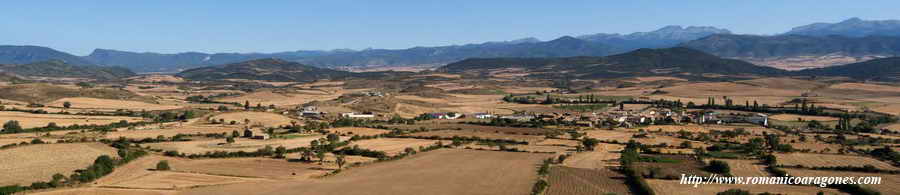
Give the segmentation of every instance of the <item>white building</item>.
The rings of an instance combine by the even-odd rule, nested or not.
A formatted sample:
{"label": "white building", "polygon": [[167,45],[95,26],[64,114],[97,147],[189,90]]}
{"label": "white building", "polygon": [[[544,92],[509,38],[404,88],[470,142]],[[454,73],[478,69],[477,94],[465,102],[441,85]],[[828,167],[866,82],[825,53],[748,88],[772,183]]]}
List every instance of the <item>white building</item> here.
{"label": "white building", "polygon": [[341,117],[350,118],[374,118],[375,116],[375,114],[370,112],[362,113],[358,113],[351,112],[347,113],[341,113]]}

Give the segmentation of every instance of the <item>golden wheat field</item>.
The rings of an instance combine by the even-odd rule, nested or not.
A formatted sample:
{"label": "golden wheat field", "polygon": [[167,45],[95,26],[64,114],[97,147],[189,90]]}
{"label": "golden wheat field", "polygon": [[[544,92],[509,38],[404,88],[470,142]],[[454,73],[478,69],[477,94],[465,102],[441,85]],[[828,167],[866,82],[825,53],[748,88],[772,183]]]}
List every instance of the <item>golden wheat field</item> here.
{"label": "golden wheat field", "polygon": [[349,146],[352,147],[357,146],[361,148],[378,151],[382,151],[392,156],[398,154],[403,153],[406,148],[412,148],[418,151],[419,147],[426,147],[430,145],[434,145],[437,141],[433,140],[417,139],[393,138],[380,138],[378,139],[370,139],[352,142]]}
{"label": "golden wheat field", "polygon": [[621,155],[621,151],[624,147],[623,145],[602,143],[595,147],[597,148],[593,151],[589,151],[576,153],[565,160],[564,165],[570,167],[588,169],[603,169],[612,166],[618,166],[619,164],[618,160]]}
{"label": "golden wheat field", "polygon": [[381,129],[365,128],[361,127],[341,127],[339,128],[334,128],[328,129],[328,131],[344,136],[351,136],[355,135],[366,136],[372,136],[387,133],[391,132],[390,131]]}
{"label": "golden wheat field", "polygon": [[174,190],[157,190],[135,189],[102,188],[89,187],[87,188],[81,188],[65,189],[32,193],[38,195],[174,195],[178,192]]}
{"label": "golden wheat field", "polygon": [[106,133],[105,138],[117,138],[122,137],[135,139],[156,138],[161,135],[167,137],[171,137],[180,134],[188,135],[195,134],[225,133],[230,134],[235,130],[242,131],[241,127],[229,125],[186,125],[182,126],[178,126],[161,128],[156,127],[154,128],[132,130],[122,129]]}
{"label": "golden wheat field", "polygon": [[[191,195],[222,194],[257,194],[261,195],[276,194],[393,194],[401,195],[424,194],[444,195],[457,194],[527,194],[537,176],[534,170],[540,161],[550,155],[453,149],[441,149],[415,155],[399,160],[373,164],[346,170],[337,175],[316,180],[281,181],[273,182],[253,182],[196,188],[184,191],[183,194]],[[400,188],[384,186],[405,186]]]}
{"label": "golden wheat field", "polygon": [[786,153],[788,154],[778,153],[779,154],[774,154],[777,158],[778,165],[802,165],[808,167],[822,167],[845,166],[856,166],[871,165],[877,168],[887,170],[900,170],[900,168],[895,167],[885,162],[872,158],[860,156],[843,155],[823,154],[801,153]]}
{"label": "golden wheat field", "polygon": [[834,121],[839,119],[834,117],[820,116],[806,116],[791,114],[777,114],[779,115],[774,115],[770,116],[770,119],[772,119],[784,121],[810,121],[814,120],[819,121]]}
{"label": "golden wheat field", "polygon": [[607,194],[611,193],[619,195],[625,195],[632,194],[624,180],[624,176],[618,173],[605,168],[593,169],[588,169],[574,168],[562,166],[555,166],[551,168],[547,181],[550,185],[545,193],[549,195],[588,195]]}
{"label": "golden wheat field", "polygon": [[[308,136],[289,139],[277,139],[262,140],[242,138],[235,139],[235,143],[228,144],[225,139],[218,139],[200,140],[177,142],[152,143],[143,145],[153,148],[169,151],[170,150],[188,154],[200,154],[208,152],[223,151],[235,152],[238,151],[252,152],[270,145],[273,149],[279,146],[290,148],[309,146],[311,141],[324,137],[320,135],[314,135],[312,136]],[[347,139],[345,136],[342,140]]]}
{"label": "golden wheat field", "polygon": [[718,160],[725,161],[729,165],[731,169],[731,174],[735,176],[742,177],[766,177],[771,175],[767,172],[765,170],[766,165],[762,164],[759,160],[749,160],[727,159],[715,159]]}
{"label": "golden wheat field", "polygon": [[116,150],[100,143],[81,143],[77,144],[46,144],[32,145],[0,150],[0,176],[0,186],[17,184],[24,185],[29,185],[33,182],[40,181],[49,181],[52,175],[59,173],[67,176],[72,174],[74,170],[85,168],[93,163],[96,158],[102,155],[116,156]]}
{"label": "golden wheat field", "polygon": [[14,120],[18,121],[20,125],[24,128],[45,127],[52,122],[57,124],[57,126],[67,126],[75,124],[84,125],[103,125],[120,122],[122,120],[133,122],[143,121],[144,119],[137,117],[106,116],[69,115],[57,114],[36,114],[20,112],[0,111],[0,121],[4,122]]}
{"label": "golden wheat field", "polygon": [[71,108],[91,110],[114,110],[121,109],[137,111],[146,110],[146,111],[161,110],[169,110],[182,108],[179,106],[154,104],[136,101],[104,99],[80,97],[75,97],[73,98],[63,98],[52,102],[47,105],[57,107],[63,107],[64,103],[68,101],[71,105]]}
{"label": "golden wheat field", "polygon": [[441,130],[439,131],[434,131],[422,132],[410,134],[412,136],[417,136],[428,137],[435,136],[443,138],[451,138],[455,136],[464,137],[478,137],[488,139],[505,139],[510,140],[523,141],[531,143],[536,143],[542,141],[545,136],[523,135],[506,134],[498,133],[492,133],[482,132],[470,130]]}
{"label": "golden wheat field", "polygon": [[225,123],[230,123],[230,121],[234,121],[238,124],[247,125],[244,121],[249,120],[249,125],[259,125],[269,127],[275,127],[287,125],[291,125],[291,121],[295,121],[294,120],[286,116],[280,114],[265,112],[229,112],[212,116],[210,119],[213,120],[217,120],[217,121],[221,119],[225,121]]}

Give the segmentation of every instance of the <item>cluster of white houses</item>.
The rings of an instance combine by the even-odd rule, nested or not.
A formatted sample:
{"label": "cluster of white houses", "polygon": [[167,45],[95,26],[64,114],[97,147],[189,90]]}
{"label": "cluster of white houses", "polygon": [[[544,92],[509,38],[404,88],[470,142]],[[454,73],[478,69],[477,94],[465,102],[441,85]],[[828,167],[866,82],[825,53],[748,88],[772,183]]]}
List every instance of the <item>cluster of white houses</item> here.
{"label": "cluster of white houses", "polygon": [[[430,119],[457,119],[466,117],[470,117],[480,119],[487,119],[496,118],[523,121],[528,121],[536,119],[545,120],[559,120],[573,122],[581,126],[587,126],[591,127],[607,123],[625,127],[632,127],[637,125],[652,124],[674,124],[687,123],[710,124],[739,123],[751,123],[763,126],[768,126],[768,115],[757,113],[721,113],[713,110],[675,111],[665,108],[644,108],[646,109],[634,110],[613,109],[605,112],[576,112],[532,114],[518,114],[500,115],[489,113],[476,113],[466,114],[451,112],[441,112],[425,113]],[[360,119],[373,119],[380,116],[372,112],[345,112],[338,115],[338,117]],[[317,107],[311,106],[305,106],[298,113],[301,117],[308,118],[314,118],[323,116],[328,113],[318,111]]]}

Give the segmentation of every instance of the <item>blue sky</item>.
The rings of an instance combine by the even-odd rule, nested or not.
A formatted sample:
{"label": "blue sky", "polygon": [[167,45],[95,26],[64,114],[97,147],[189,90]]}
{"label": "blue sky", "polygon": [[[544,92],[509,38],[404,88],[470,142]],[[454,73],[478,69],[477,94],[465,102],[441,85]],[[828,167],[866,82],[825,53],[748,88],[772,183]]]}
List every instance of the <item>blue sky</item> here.
{"label": "blue sky", "polygon": [[600,33],[625,33],[654,30],[666,25],[699,25],[726,28],[740,34],[773,34],[787,31],[792,27],[817,22],[836,22],[852,17],[867,19],[900,19],[900,1],[883,0],[855,1],[792,0],[720,1],[625,0],[621,1],[583,0],[550,1],[544,0],[384,0],[380,1],[318,0],[285,1],[205,0],[178,1],[174,0],[134,1],[109,0],[49,1],[3,1],[0,13],[0,45],[35,45],[46,46],[79,55],[86,55],[95,48],[170,53],[189,51],[212,52],[269,52],[322,49],[400,48],[475,43],[531,37],[547,40],[562,36]]}

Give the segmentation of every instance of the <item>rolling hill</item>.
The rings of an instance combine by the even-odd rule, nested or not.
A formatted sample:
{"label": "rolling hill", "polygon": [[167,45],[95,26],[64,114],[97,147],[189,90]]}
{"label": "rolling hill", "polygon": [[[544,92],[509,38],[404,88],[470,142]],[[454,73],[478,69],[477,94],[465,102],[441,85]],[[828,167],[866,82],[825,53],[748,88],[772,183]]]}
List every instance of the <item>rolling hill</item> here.
{"label": "rolling hill", "polygon": [[91,65],[92,63],[77,56],[45,47],[35,46],[22,46],[0,45],[0,64],[26,64],[51,60],[58,60],[69,64],[78,65]]}
{"label": "rolling hill", "polygon": [[102,80],[113,80],[133,76],[137,74],[125,68],[117,67],[104,67],[88,65],[76,66],[60,60],[51,60],[49,61],[38,62],[27,64],[0,65],[0,71],[21,76],[38,77],[76,78],[86,78]]}
{"label": "rolling hill", "polygon": [[626,53],[603,57],[573,57],[551,58],[486,58],[468,59],[442,67],[439,71],[454,73],[471,73],[484,74],[492,71],[515,70],[523,70],[535,77],[553,77],[582,78],[586,79],[599,78],[660,75],[681,76],[695,76],[710,73],[726,75],[758,75],[773,76],[784,75],[787,71],[755,65],[738,60],[724,59],[692,49],[680,47],[661,49],[641,49]]}
{"label": "rolling hill", "polygon": [[315,67],[279,59],[267,58],[223,65],[190,69],[177,74],[177,76],[192,80],[211,80],[234,79],[262,80],[267,81],[312,81],[320,79],[328,79],[347,78],[355,73]]}
{"label": "rolling hill", "polygon": [[825,68],[809,69],[797,72],[794,74],[809,76],[836,76],[847,77],[859,80],[893,81],[892,82],[900,81],[900,57],[893,57],[889,58],[876,59],[858,63],[829,67]]}

